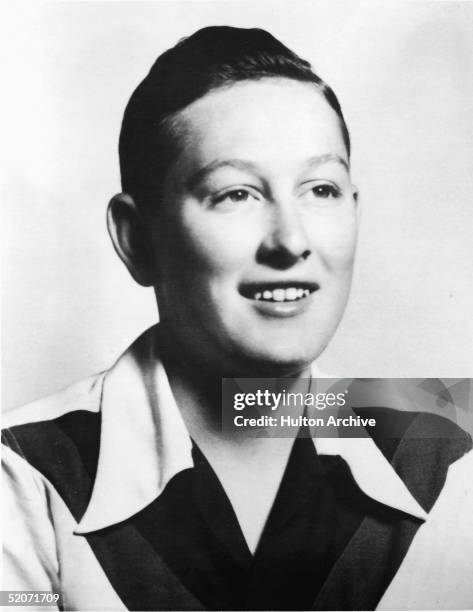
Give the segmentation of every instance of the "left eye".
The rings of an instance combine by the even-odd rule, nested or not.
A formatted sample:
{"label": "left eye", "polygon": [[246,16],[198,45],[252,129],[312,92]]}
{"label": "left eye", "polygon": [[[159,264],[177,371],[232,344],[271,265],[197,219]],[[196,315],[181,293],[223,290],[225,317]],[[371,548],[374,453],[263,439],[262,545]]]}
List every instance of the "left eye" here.
{"label": "left eye", "polygon": [[311,191],[315,197],[324,199],[335,198],[340,197],[341,193],[339,189],[335,186],[330,184],[319,184],[312,188]]}

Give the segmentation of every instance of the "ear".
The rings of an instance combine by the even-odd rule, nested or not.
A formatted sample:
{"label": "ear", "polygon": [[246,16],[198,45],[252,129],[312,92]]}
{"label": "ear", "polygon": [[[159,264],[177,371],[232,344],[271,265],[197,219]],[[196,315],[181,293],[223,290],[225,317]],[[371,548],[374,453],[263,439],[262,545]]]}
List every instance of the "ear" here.
{"label": "ear", "polygon": [[355,203],[357,220],[358,222],[360,221],[361,213],[361,206],[358,188],[354,185],[352,185],[352,190],[353,198]]}
{"label": "ear", "polygon": [[149,240],[142,217],[132,197],[124,192],[114,196],[109,203],[107,213],[107,223],[108,231],[116,252],[136,282],[143,286],[149,286],[153,284],[153,262]]}

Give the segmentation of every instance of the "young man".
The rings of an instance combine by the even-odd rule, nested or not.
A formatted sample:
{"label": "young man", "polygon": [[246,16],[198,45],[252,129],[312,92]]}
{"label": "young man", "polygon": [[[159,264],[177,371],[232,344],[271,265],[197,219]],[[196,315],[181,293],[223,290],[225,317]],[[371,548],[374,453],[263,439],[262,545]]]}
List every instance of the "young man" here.
{"label": "young man", "polygon": [[214,27],[201,30],[162,55],[132,96],[125,113],[119,144],[123,190],[109,205],[109,229],[116,251],[139,284],[154,285],[160,312],[160,325],[144,333],[109,371],[16,412],[4,435],[8,506],[4,589],[48,589],[61,594],[63,609],[342,609],[467,607],[473,600],[470,577],[473,557],[471,484],[466,478],[472,463],[470,438],[447,420],[416,413],[384,414],[394,427],[389,440],[255,437],[221,430],[220,387],[222,377],[281,377],[298,379],[316,374],[313,363],[328,344],[342,316],[350,288],[358,223],[357,194],[350,175],[350,142],[342,111],[333,91],[301,59],[264,31]]}

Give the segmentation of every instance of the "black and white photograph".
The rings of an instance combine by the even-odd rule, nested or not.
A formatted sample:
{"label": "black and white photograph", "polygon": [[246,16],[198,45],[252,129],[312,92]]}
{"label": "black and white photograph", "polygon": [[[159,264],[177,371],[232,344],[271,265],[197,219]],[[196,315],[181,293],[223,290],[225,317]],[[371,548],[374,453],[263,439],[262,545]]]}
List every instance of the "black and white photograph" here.
{"label": "black and white photograph", "polygon": [[466,0],[162,0],[137,1],[27,0],[3,3],[5,88],[2,103],[4,146],[2,181],[2,549],[0,605],[13,610],[473,610],[473,2]]}

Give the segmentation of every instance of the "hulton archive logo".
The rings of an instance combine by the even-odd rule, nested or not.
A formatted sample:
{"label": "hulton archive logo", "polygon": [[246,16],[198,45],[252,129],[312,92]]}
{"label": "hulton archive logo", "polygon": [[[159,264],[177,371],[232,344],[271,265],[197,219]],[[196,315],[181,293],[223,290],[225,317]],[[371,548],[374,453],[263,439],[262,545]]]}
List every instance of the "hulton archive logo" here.
{"label": "hulton archive logo", "polygon": [[446,418],[446,426],[451,420],[467,431],[473,431],[472,386],[470,379],[326,379],[316,378],[292,379],[288,378],[274,379],[232,379],[222,380],[222,429],[236,432],[246,432],[250,435],[272,436],[279,437],[294,436],[294,430],[299,430],[304,436],[332,437],[371,437],[375,432],[377,437],[393,437],[400,412],[430,412]]}

